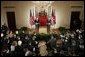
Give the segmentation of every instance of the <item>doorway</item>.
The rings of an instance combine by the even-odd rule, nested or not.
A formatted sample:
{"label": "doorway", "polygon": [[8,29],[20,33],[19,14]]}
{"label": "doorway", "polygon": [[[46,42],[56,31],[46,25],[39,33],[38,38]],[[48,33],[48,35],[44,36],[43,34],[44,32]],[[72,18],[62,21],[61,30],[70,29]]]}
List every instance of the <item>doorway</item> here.
{"label": "doorway", "polygon": [[73,11],[72,10],[71,15],[70,28],[72,30],[79,29],[81,25],[80,22],[80,11]]}
{"label": "doorway", "polygon": [[16,30],[16,26],[15,17],[15,12],[6,12],[7,15],[7,19],[9,30],[15,31]]}

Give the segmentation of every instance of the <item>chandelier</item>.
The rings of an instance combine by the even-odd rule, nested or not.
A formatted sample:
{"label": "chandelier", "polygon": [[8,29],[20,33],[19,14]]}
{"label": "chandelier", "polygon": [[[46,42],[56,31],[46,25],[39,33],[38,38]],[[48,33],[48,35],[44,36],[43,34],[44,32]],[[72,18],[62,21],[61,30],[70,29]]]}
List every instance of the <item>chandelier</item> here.
{"label": "chandelier", "polygon": [[51,5],[53,1],[32,1],[35,5],[36,7],[43,8],[47,7]]}

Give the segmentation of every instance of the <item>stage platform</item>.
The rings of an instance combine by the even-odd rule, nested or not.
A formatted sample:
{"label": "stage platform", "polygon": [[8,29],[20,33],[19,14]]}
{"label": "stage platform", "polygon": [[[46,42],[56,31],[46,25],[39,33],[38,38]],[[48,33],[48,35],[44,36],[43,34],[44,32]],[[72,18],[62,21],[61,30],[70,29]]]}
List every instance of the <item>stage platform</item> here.
{"label": "stage platform", "polygon": [[43,33],[47,34],[47,27],[43,26],[45,27],[40,27],[39,29],[39,33]]}

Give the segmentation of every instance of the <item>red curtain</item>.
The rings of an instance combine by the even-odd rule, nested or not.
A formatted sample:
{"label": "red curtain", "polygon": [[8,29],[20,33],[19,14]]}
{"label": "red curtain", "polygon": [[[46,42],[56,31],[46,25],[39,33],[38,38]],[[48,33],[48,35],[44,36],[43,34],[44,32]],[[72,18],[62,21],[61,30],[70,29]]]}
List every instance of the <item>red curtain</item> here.
{"label": "red curtain", "polygon": [[40,27],[41,26],[46,26],[47,20],[47,16],[39,16]]}

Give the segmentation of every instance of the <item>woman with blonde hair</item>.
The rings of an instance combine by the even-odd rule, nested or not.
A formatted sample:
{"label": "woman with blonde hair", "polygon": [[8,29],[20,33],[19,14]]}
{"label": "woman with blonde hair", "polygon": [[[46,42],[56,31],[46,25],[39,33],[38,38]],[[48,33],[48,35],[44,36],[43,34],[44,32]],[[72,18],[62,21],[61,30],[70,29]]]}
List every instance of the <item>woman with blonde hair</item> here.
{"label": "woman with blonde hair", "polygon": [[44,41],[39,41],[39,44],[38,45],[40,53],[39,52],[40,56],[47,56],[48,53],[46,49],[47,49],[46,42]]}

